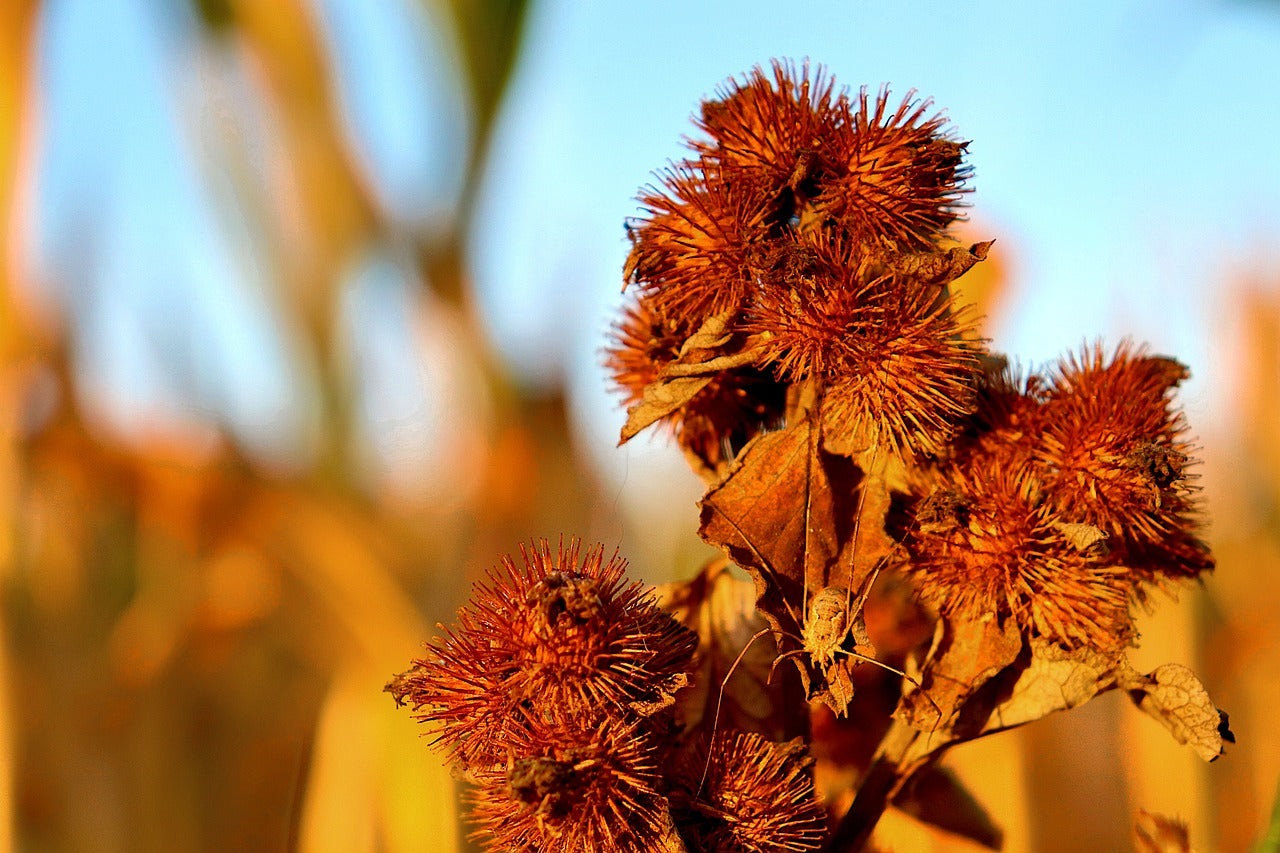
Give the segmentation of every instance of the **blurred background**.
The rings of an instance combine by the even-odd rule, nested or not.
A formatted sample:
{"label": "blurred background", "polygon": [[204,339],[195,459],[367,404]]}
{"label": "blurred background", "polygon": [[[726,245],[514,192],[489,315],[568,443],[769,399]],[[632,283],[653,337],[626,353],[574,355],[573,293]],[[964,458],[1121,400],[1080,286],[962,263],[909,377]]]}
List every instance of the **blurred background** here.
{"label": "blurred background", "polygon": [[[1219,572],[1145,618],[1139,668],[1184,661],[1201,675],[1241,742],[1208,767],[1115,694],[1019,731],[961,747],[949,760],[1004,827],[1009,850],[1124,849],[1138,808],[1187,819],[1198,849],[1243,850],[1264,831],[1280,772],[1280,316],[1280,5],[1239,0],[927,4],[831,1],[781,10],[763,2],[570,3],[563,0],[0,0],[0,850],[168,850],[461,851],[455,787],[409,716],[381,692],[490,564],[531,537],[569,534],[623,548],[637,576],[656,583],[690,576],[708,552],[696,537],[697,482],[661,435],[614,448],[622,417],[598,361],[617,304],[635,192],[680,149],[699,101],[725,80],[775,56],[824,62],[840,83],[931,96],[967,140],[976,174],[965,238],[998,238],[992,259],[961,282],[986,312],[993,346],[1036,366],[1090,339],[1132,336],[1192,367],[1181,401],[1203,448],[1202,481]],[[962,843],[895,814],[885,828],[898,850],[965,849]]]}

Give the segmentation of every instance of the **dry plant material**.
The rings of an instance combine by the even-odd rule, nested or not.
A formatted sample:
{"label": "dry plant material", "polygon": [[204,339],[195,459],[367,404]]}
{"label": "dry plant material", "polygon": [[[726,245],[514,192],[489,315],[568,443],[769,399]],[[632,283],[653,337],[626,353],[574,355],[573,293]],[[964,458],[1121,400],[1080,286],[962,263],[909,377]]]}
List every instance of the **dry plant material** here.
{"label": "dry plant material", "polygon": [[577,539],[552,550],[546,539],[521,548],[522,564],[505,556],[486,582],[477,584],[471,603],[460,610],[457,626],[427,646],[427,654],[386,686],[398,704],[408,704],[432,730],[456,767],[477,785],[471,799],[475,836],[494,850],[649,850],[671,824],[658,768],[662,755],[660,743],[670,732],[674,694],[686,681],[697,638],[657,606],[650,590],[624,577],[625,562],[617,554],[606,560],[601,546],[583,551]]}
{"label": "dry plant material", "polygon": [[740,733],[715,736],[702,761],[691,761],[687,766],[688,774],[672,797],[679,825],[690,849],[712,853],[768,853],[775,850],[796,853],[818,850],[826,833],[826,814],[815,795],[810,769],[812,761],[802,740],[775,744],[754,733]]}
{"label": "dry plant material", "polygon": [[[1176,663],[1139,674],[1125,656],[1135,641],[1134,608],[1214,567],[1200,534],[1193,442],[1172,397],[1188,368],[1131,343],[1087,345],[1045,371],[1018,371],[984,345],[971,310],[954,298],[950,284],[990,255],[992,240],[957,247],[947,229],[958,217],[969,177],[965,146],[924,100],[840,91],[823,70],[779,62],[728,83],[703,105],[689,153],[641,192],[624,277],[631,294],[604,357],[628,411],[622,442],[657,424],[670,431],[705,485],[698,533],[725,556],[691,580],[662,590],[663,612],[646,590],[623,581],[620,559],[541,543],[496,571],[450,632],[388,688],[433,727],[439,744],[477,785],[473,800],[479,836],[501,850],[864,850],[879,816],[892,805],[991,847],[1001,838],[973,796],[935,764],[948,748],[1080,705],[1115,688],[1209,761],[1234,737],[1196,676]],[[1145,821],[1140,842],[1172,850]]]}

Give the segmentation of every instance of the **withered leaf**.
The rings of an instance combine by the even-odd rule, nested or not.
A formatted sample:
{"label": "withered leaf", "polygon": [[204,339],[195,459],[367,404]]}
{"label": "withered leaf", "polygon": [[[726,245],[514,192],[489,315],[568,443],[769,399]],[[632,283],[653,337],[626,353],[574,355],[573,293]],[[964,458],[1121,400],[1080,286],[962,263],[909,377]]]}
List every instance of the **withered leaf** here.
{"label": "withered leaf", "polygon": [[1191,670],[1182,664],[1164,664],[1145,676],[1127,668],[1121,673],[1120,685],[1139,708],[1162,723],[1179,743],[1191,746],[1202,759],[1212,762],[1224,752],[1224,742],[1234,742],[1234,736],[1227,723],[1227,715],[1215,707],[1203,685]]}
{"label": "withered leaf", "polygon": [[836,716],[844,714],[854,695],[854,687],[849,668],[849,658],[839,658],[826,668],[825,675],[827,690],[820,696]]}
{"label": "withered leaf", "polygon": [[657,379],[644,387],[641,400],[629,409],[618,443],[625,443],[645,428],[684,406],[709,384],[716,374],[722,371],[753,365],[759,360],[758,349],[750,348],[725,353],[720,349],[733,341],[730,323],[736,311],[729,311],[708,318],[701,327],[682,343],[678,357],[663,367]]}
{"label": "withered leaf", "polygon": [[[844,587],[853,598],[878,555],[867,545],[884,539],[882,516],[888,501],[865,501],[858,492],[866,479],[853,461],[822,450],[820,430],[806,417],[780,431],[758,435],[748,443],[723,480],[702,499],[700,535],[750,572],[756,585],[757,603],[772,627],[795,638],[802,634],[807,601],[827,586]],[[806,662],[799,659],[806,690],[819,698],[825,689],[812,683],[825,681],[821,672],[812,672]],[[858,513],[879,514],[879,520],[858,522]],[[845,615],[849,625],[857,622],[857,613]],[[847,697],[834,700],[841,707],[847,706]],[[855,563],[863,569],[861,575],[854,572]]]}
{"label": "withered leaf", "polygon": [[[1012,619],[1000,620],[993,615],[989,618],[977,620],[940,620],[936,630],[935,639],[920,672],[921,690],[912,690],[904,693],[895,715],[918,730],[930,732],[930,743],[939,746],[955,737],[963,737],[963,729],[975,727],[974,716],[976,708],[965,708],[973,694],[1013,664],[1024,648],[1023,637]],[[981,727],[990,708],[983,707],[976,726]],[[967,711],[962,720],[961,709]]]}
{"label": "withered leaf", "polygon": [[627,418],[620,435],[619,444],[625,443],[647,427],[684,406],[712,380],[711,374],[702,376],[680,377],[652,382],[643,389],[641,401],[628,410]]}
{"label": "withered leaf", "polygon": [[[921,681],[944,712],[943,722],[911,745],[905,756],[910,760],[918,760],[949,746],[1035,721],[1053,712],[1078,706],[1114,685],[1118,668],[1125,665],[1122,657],[1106,655],[1092,649],[1066,650],[1039,637],[1024,638],[1009,619],[1004,628],[994,625],[975,630],[959,626],[954,650],[937,659],[950,663],[940,679],[927,660]],[[921,698],[913,693],[905,697],[898,713],[905,722],[920,729],[919,715],[928,713]],[[980,685],[967,685],[963,655],[966,648],[982,658],[981,670],[977,663],[967,668],[981,680]],[[953,688],[947,689],[948,682],[957,682]]]}
{"label": "withered leaf", "polygon": [[731,339],[730,324],[737,312],[735,308],[727,311],[708,317],[700,327],[682,343],[679,352],[679,358],[685,358],[700,350],[706,351],[719,348]]}
{"label": "withered leaf", "polygon": [[[795,678],[793,673],[779,671],[770,684],[770,670],[777,650],[772,636],[761,637],[750,649],[746,648],[752,637],[765,626],[765,621],[754,608],[755,594],[753,583],[730,572],[724,559],[708,565],[690,581],[665,585],[658,589],[659,602],[676,620],[696,633],[700,640],[691,684],[676,695],[677,716],[687,730],[710,732],[717,702],[721,705],[718,729],[756,732],[772,740],[785,740],[800,734],[808,727],[805,713],[780,701],[789,678]],[[742,657],[721,694],[721,685],[740,653]]]}
{"label": "withered leaf", "polygon": [[943,250],[924,252],[903,253],[895,256],[890,266],[894,272],[911,276],[923,282],[934,284],[945,284],[958,278],[979,262],[985,260],[995,240],[974,243],[969,247],[955,247]]}
{"label": "withered leaf", "polygon": [[1105,551],[1107,534],[1096,526],[1084,523],[1051,521],[1049,525],[1062,533],[1070,545],[1078,551],[1084,553]]}
{"label": "withered leaf", "polygon": [[674,673],[652,689],[652,697],[644,700],[638,700],[628,703],[629,708],[642,717],[652,716],[674,705],[676,701],[676,695],[688,686],[689,680],[687,673]]}
{"label": "withered leaf", "polygon": [[756,585],[757,605],[779,631],[799,635],[806,587],[812,595],[826,585],[827,570],[840,552],[835,496],[829,478],[816,451],[816,437],[808,419],[782,430],[753,437],[733,465],[722,483],[706,493],[701,503],[700,535],[750,572]]}
{"label": "withered leaf", "polygon": [[1123,658],[1087,647],[1069,651],[1037,636],[1029,640],[1030,657],[1024,669],[1019,672],[1008,696],[992,710],[983,733],[998,731],[1037,720],[1053,712],[1077,707],[1115,685],[1118,674],[1127,664]]}
{"label": "withered leaf", "polygon": [[[1075,708],[1109,689],[1123,688],[1138,706],[1166,726],[1178,742],[1192,746],[1201,757],[1210,762],[1223,753],[1224,743],[1235,742],[1224,714],[1212,704],[1202,684],[1188,668],[1178,664],[1165,664],[1146,676],[1135,671],[1123,655],[1087,647],[1069,650],[1037,636],[1026,641],[1016,659],[978,690],[961,697],[957,715],[930,733],[926,741],[913,745],[909,757],[918,758],[952,744],[1033,722],[1053,712]],[[906,722],[918,726],[917,718],[924,710],[921,700],[912,693],[904,697],[898,712]],[[956,705],[952,695],[941,685],[929,692],[946,712]],[[926,661],[922,682],[926,688],[939,684],[937,663]],[[943,683],[952,679],[964,680],[961,669],[944,670]]]}
{"label": "withered leaf", "polygon": [[[891,507],[890,482],[901,484],[902,474],[901,460],[887,453],[874,449],[854,457],[851,470],[858,473],[857,491],[849,503],[853,512],[851,529],[843,539],[840,565],[847,568],[839,581],[840,585],[847,583],[855,590],[862,591],[877,569],[885,567],[896,546],[895,542],[886,531],[886,519]],[[829,469],[849,470],[848,461],[825,445],[821,452]]]}

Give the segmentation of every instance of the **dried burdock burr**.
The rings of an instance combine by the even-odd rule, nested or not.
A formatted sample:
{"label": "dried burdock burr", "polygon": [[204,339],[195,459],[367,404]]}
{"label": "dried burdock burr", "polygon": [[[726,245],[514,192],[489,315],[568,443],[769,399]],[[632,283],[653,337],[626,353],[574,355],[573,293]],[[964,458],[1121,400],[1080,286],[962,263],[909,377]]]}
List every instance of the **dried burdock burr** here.
{"label": "dried burdock burr", "polygon": [[798,853],[818,850],[826,834],[826,813],[815,793],[812,777],[812,760],[803,742],[773,743],[754,733],[716,734],[710,749],[689,762],[677,791],[672,796],[673,812],[688,849],[716,853],[766,853],[771,850]]}
{"label": "dried burdock burr", "polygon": [[715,97],[703,103],[698,125],[708,139],[695,142],[691,145],[704,164],[717,169],[775,202],[774,222],[787,223],[795,213],[796,205],[816,195],[822,179],[836,166],[833,136],[849,126],[850,115],[847,99],[835,90],[833,82],[820,67],[811,74],[808,65],[798,70],[788,63],[774,62],[771,76],[759,67],[718,90]]}
{"label": "dried burdock burr", "polygon": [[1032,471],[996,456],[981,455],[963,464],[946,466],[938,483],[917,507],[917,522],[906,541],[911,557],[904,570],[925,601],[949,619],[977,621],[991,614],[1012,619],[1026,629],[1069,646],[1124,647],[1133,635],[1129,604],[1135,582],[1123,568],[1112,563],[1106,556],[1074,543],[1042,500],[1040,484]]}
{"label": "dried burdock burr", "polygon": [[1119,547],[1130,545],[1132,554],[1118,554],[1122,558],[1172,549],[1162,561],[1135,560],[1154,582],[1161,577],[1191,577],[1212,566],[1206,546],[1190,547],[1200,523],[1190,469],[1195,463],[1184,417],[1172,404],[1171,393],[1190,373],[1176,360],[1151,355],[1124,342],[1108,358],[1099,344],[1062,360],[1050,378],[1044,408],[1045,426],[1035,458],[1045,475],[1045,492],[1061,518],[1097,526]]}
{"label": "dried burdock burr", "polygon": [[773,200],[772,223],[797,226],[801,230],[823,220],[857,239],[908,249],[928,249],[956,217],[969,171],[963,164],[964,144],[950,137],[944,117],[929,114],[929,101],[917,101],[911,93],[895,108],[886,89],[873,98],[863,89],[855,106],[822,69],[774,61],[771,75],[760,67],[724,87],[703,106],[699,125],[710,139],[692,143],[701,163]]}
{"label": "dried burdock burr", "polygon": [[771,234],[765,216],[768,200],[745,185],[729,180],[716,170],[708,172],[692,164],[681,164],[663,173],[661,187],[646,189],[639,198],[644,213],[632,233],[631,274],[643,295],[664,315],[682,318],[695,328],[708,317],[741,308],[755,288],[760,247]]}
{"label": "dried burdock burr", "polygon": [[836,158],[842,167],[816,202],[817,207],[837,221],[851,234],[866,236],[902,249],[929,249],[955,219],[971,172],[962,162],[967,143],[952,138],[942,115],[928,115],[930,101],[917,101],[912,91],[897,107],[892,107],[888,90],[881,90],[874,99],[863,89],[848,132],[835,136],[840,148]]}
{"label": "dried burdock burr", "polygon": [[599,851],[651,851],[670,825],[655,740],[638,722],[628,726],[608,717],[595,722],[569,726],[540,726],[508,741],[509,757],[506,766],[476,774],[477,784],[468,797],[471,807],[469,819],[475,826],[472,836],[493,851],[551,851],[558,853],[595,853]]}
{"label": "dried burdock burr", "polygon": [[[968,171],[962,164],[963,146],[949,138],[944,120],[910,99],[894,109],[885,91],[873,100],[863,92],[857,106],[821,71],[778,62],[731,82],[703,105],[700,126],[707,136],[689,143],[695,155],[671,167],[640,197],[643,213],[633,224],[627,278],[639,291],[639,301],[622,320],[606,360],[627,398],[630,414],[623,440],[657,419],[677,423],[682,445],[710,472],[709,481],[724,473],[731,451],[778,422],[775,402],[804,385],[817,390],[827,448],[843,456],[882,446],[897,456],[941,453],[957,423],[971,410],[981,348],[973,318],[954,304],[946,284],[985,257],[990,243],[942,251],[937,243],[956,216]],[[747,402],[756,391],[764,407]],[[713,321],[719,337],[704,332]]]}
{"label": "dried burdock burr", "polygon": [[576,539],[553,550],[545,539],[521,549],[521,564],[507,556],[474,591],[472,601],[459,610],[458,625],[427,646],[427,654],[387,686],[398,702],[411,704],[420,720],[433,726],[439,744],[448,750],[452,760],[471,770],[504,765],[510,741],[540,726],[610,715],[624,721],[648,715],[670,704],[672,693],[683,684],[697,638],[658,608],[646,586],[625,580],[625,561],[616,554],[606,561],[602,546],[583,550]]}

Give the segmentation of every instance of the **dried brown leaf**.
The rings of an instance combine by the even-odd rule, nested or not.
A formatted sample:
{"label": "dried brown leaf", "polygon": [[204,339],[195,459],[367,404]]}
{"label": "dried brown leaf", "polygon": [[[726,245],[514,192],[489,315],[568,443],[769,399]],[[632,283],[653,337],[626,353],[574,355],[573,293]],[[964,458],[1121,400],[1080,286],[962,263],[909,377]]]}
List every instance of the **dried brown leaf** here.
{"label": "dried brown leaf", "polygon": [[1191,746],[1202,759],[1211,762],[1223,754],[1225,742],[1234,742],[1234,735],[1229,729],[1227,715],[1214,705],[1203,685],[1191,670],[1183,665],[1171,663],[1162,665],[1146,676],[1129,669],[1122,673],[1120,684],[1139,708],[1162,723],[1179,743]]}
{"label": "dried brown leaf", "polygon": [[[1137,706],[1164,724],[1179,743],[1190,745],[1204,759],[1210,762],[1222,754],[1224,743],[1235,742],[1224,713],[1213,705],[1202,684],[1187,667],[1169,663],[1146,675],[1136,672],[1122,655],[1089,647],[1067,649],[1037,636],[1024,642],[1019,637],[1016,648],[995,632],[985,637],[980,631],[965,630],[963,622],[951,647],[939,656],[934,649],[924,667],[922,683],[943,710],[943,724],[928,731],[928,738],[913,746],[909,757],[920,757],[953,744],[1032,722],[1054,712],[1077,707],[1101,693],[1117,687],[1125,689]],[[903,720],[920,729],[930,710],[914,691],[903,698],[898,714]],[[986,663],[965,667],[966,651]],[[1014,657],[995,672],[991,672],[1013,649]]]}
{"label": "dried brown leaf", "polygon": [[689,676],[682,671],[671,675],[653,686],[651,698],[629,702],[628,707],[637,714],[642,717],[652,716],[675,705],[677,694],[689,686]]}
{"label": "dried brown leaf", "polygon": [[993,709],[982,733],[998,731],[1037,720],[1053,712],[1077,707],[1115,685],[1118,675],[1127,665],[1123,658],[1087,647],[1069,650],[1036,636],[1028,642],[1030,656],[1024,668],[1013,670],[1017,675],[1007,697]]}
{"label": "dried brown leaf", "polygon": [[960,277],[977,263],[985,259],[995,241],[991,240],[975,243],[968,247],[954,247],[947,249],[923,252],[903,253],[893,257],[890,264],[891,269],[896,273],[913,277],[920,281],[935,284],[945,284]]}
{"label": "dried brown leaf", "polygon": [[827,690],[819,697],[823,700],[835,715],[842,715],[847,713],[847,709],[854,696],[854,687],[848,658],[838,658],[825,671]]}
{"label": "dried brown leaf", "polygon": [[1103,551],[1106,547],[1107,534],[1096,526],[1090,524],[1053,521],[1049,525],[1062,533],[1070,545],[1080,552],[1085,553]]}
{"label": "dried brown leaf", "polygon": [[920,679],[923,690],[915,690],[905,693],[897,711],[898,716],[913,727],[931,733],[929,742],[938,745],[961,736],[952,732],[956,729],[974,728],[973,710],[965,708],[973,694],[1013,664],[1023,649],[1023,639],[1013,620],[1000,620],[993,616],[980,620],[941,620],[937,628],[934,643],[922,667]]}
{"label": "dried brown leaf", "polygon": [[663,367],[657,379],[644,387],[641,400],[629,409],[627,420],[621,432],[619,443],[625,443],[645,428],[686,405],[715,378],[717,373],[755,364],[759,359],[758,351],[750,348],[725,353],[722,348],[734,341],[730,325],[735,312],[731,311],[710,317],[682,343],[678,357]]}
{"label": "dried brown leaf", "polygon": [[712,380],[711,374],[702,376],[680,377],[652,382],[644,387],[641,401],[628,410],[626,422],[621,431],[619,444],[625,443],[647,427],[684,406]]}
{"label": "dried brown leaf", "polygon": [[[709,735],[717,702],[721,705],[718,729],[756,732],[772,740],[786,740],[807,730],[807,719],[802,709],[789,708],[780,700],[791,672],[778,672],[770,685],[769,674],[777,650],[772,635],[763,636],[743,654],[752,637],[765,626],[765,621],[755,608],[755,585],[729,571],[723,559],[708,565],[690,581],[665,585],[658,590],[660,604],[679,622],[696,633],[701,641],[695,657],[695,669],[689,686],[677,694],[677,716],[687,730],[705,729]],[[721,694],[721,685],[739,654],[743,656]]]}
{"label": "dried brown leaf", "polygon": [[[702,501],[700,535],[750,572],[756,585],[757,605],[775,629],[796,639],[802,633],[807,600],[826,587],[844,587],[852,600],[876,559],[877,537],[884,538],[882,519],[888,500],[863,500],[857,492],[866,479],[852,461],[823,451],[818,429],[806,418],[776,432],[763,434],[750,441],[720,485],[710,490]],[[845,708],[850,693],[842,689],[836,699],[821,684],[823,676],[798,659],[807,691]],[[862,512],[880,514],[880,521],[856,521]],[[848,625],[857,624],[858,613],[846,614]]]}
{"label": "dried brown leaf", "polygon": [[701,502],[701,536],[750,572],[756,585],[757,604],[776,629],[792,634],[800,634],[805,589],[815,593],[826,585],[827,571],[840,552],[836,510],[830,479],[816,451],[816,435],[807,420],[777,432],[762,434],[748,443],[721,485],[709,490]]}

